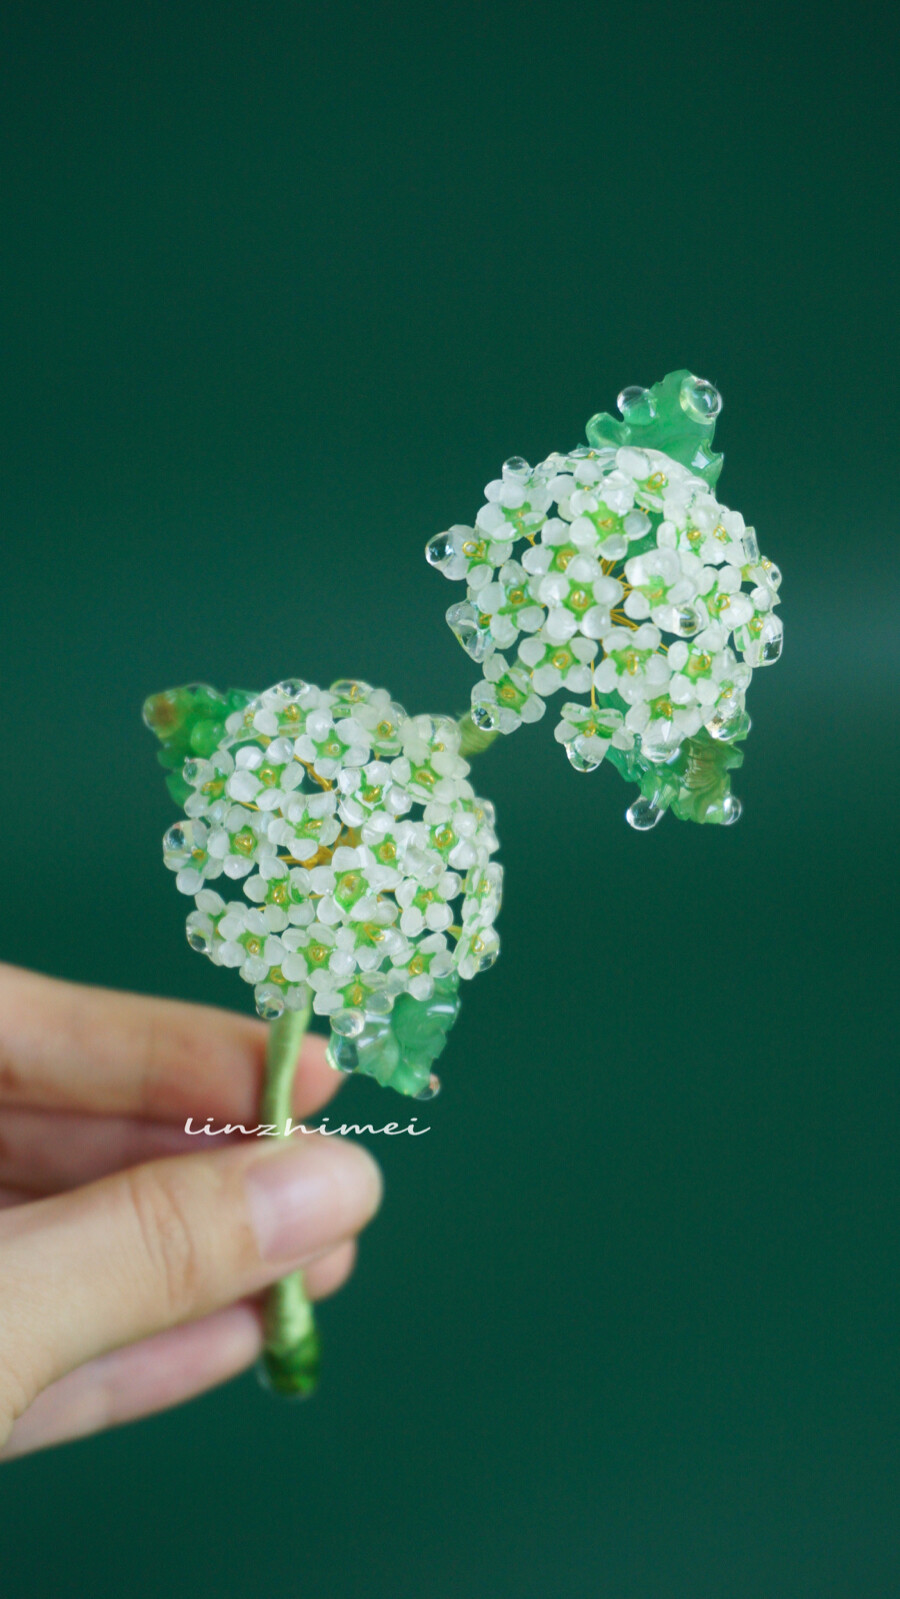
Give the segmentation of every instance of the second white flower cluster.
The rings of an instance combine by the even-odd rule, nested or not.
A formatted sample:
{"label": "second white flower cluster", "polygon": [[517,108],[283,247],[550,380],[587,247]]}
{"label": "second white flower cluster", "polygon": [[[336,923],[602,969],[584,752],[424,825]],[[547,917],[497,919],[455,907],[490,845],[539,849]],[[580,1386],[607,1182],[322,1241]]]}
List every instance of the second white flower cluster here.
{"label": "second white flower cluster", "polygon": [[714,739],[729,741],[746,732],[745,696],[754,668],[778,660],[783,628],[775,613],[781,573],[760,554],[754,532],[738,513],[721,506],[706,481],[655,449],[584,447],[531,466],[519,457],[505,462],[501,477],[489,483],[474,526],[454,526],[429,542],[426,558],[450,579],[466,581],[467,597],[447,610],[448,624],[484,675],[472,691],[472,719],[483,730],[507,733],[544,715],[546,697],[559,691],[591,695],[590,703],[565,702],[556,734],[578,770],[593,770],[609,748],[638,751],[651,762],[668,762],[686,739],[705,729]]}

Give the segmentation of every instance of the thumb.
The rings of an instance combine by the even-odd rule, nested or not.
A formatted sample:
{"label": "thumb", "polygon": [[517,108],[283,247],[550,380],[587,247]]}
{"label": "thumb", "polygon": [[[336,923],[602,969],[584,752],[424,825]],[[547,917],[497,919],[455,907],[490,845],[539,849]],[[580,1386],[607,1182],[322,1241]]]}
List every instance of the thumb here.
{"label": "thumb", "polygon": [[379,1168],[361,1145],[304,1136],[302,1142],[201,1153],[154,1161],[102,1179],[83,1188],[0,1214],[0,1446],[17,1418],[42,1388],[93,1357],[208,1313],[259,1290],[359,1230],[373,1215],[381,1198]]}

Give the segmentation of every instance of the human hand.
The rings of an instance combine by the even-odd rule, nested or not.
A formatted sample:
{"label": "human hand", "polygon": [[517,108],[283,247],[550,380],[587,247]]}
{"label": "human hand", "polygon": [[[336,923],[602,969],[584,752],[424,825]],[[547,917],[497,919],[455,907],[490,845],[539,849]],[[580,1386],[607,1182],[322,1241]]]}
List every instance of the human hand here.
{"label": "human hand", "polygon": [[[288,1141],[235,1135],[216,1142],[184,1132],[185,1118],[256,1125],[266,1039],[265,1025],[223,1011],[77,986],[0,965],[0,1459],[20,1454],[164,1409],[234,1375],[254,1360],[261,1349],[261,1321],[252,1296],[300,1265],[313,1299],[342,1285],[353,1267],[356,1234],[377,1210],[382,1185],[378,1168],[362,1146],[300,1134]],[[325,1062],[324,1040],[308,1035],[296,1074],[294,1122],[315,1113],[333,1094],[341,1079]]]}

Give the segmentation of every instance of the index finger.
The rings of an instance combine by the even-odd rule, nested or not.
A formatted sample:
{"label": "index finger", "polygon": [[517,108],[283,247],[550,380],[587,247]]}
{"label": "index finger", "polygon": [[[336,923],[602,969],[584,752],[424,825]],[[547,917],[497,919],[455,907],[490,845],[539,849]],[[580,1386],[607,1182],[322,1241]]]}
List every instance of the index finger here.
{"label": "index finger", "polygon": [[[207,1117],[255,1125],[264,1071],[267,1029],[264,1023],[211,1007],[135,995],[56,980],[7,965],[0,965],[0,1103],[37,1108],[123,1115],[183,1123],[190,1114],[200,1125]],[[325,1040],[310,1034],[304,1041],[295,1084],[293,1115],[299,1119],[325,1104],[340,1084],[340,1075],[325,1063]]]}

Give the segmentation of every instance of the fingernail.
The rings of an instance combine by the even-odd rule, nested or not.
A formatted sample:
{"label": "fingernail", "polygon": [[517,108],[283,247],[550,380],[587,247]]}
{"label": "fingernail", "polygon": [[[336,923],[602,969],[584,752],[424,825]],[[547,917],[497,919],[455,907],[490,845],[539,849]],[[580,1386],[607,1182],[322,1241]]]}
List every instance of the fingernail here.
{"label": "fingernail", "polygon": [[381,1176],[375,1161],[358,1145],[326,1143],[318,1138],[298,1147],[292,1147],[254,1163],[246,1174],[248,1208],[262,1260],[292,1262],[298,1263],[359,1230],[373,1216],[381,1197]]}

